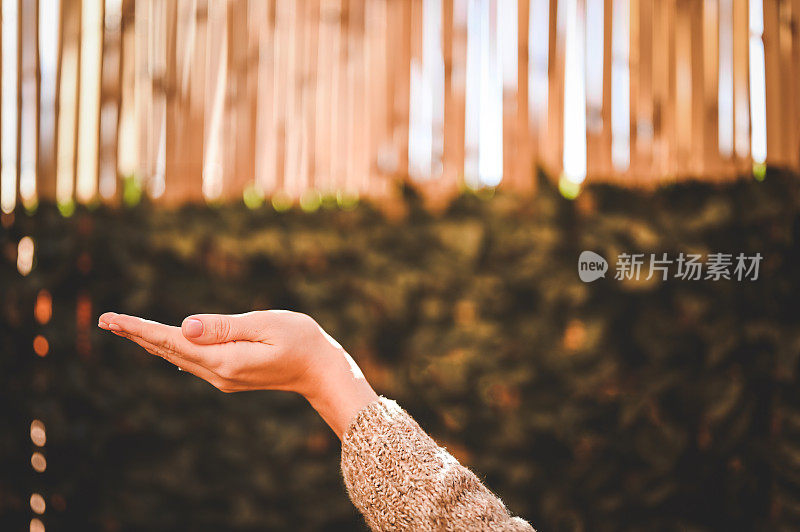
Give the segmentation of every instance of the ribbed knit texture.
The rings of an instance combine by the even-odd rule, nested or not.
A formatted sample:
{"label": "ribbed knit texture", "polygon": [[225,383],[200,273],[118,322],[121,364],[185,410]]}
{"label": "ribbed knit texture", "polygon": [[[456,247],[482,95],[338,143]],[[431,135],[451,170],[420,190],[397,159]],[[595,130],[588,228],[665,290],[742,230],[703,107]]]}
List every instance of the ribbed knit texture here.
{"label": "ribbed knit texture", "polygon": [[342,471],[349,496],[373,531],[519,531],[532,532],[533,528],[522,519],[510,516],[501,500],[490,492],[469,469],[464,467],[444,449],[438,446],[396,402],[382,397],[361,410],[342,438]]}

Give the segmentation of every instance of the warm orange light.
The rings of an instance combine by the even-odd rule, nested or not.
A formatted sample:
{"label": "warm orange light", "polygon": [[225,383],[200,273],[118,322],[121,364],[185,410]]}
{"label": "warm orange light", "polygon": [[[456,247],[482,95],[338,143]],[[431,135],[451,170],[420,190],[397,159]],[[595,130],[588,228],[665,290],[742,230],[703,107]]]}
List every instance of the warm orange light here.
{"label": "warm orange light", "polygon": [[584,346],[586,338],[586,328],[582,321],[576,319],[572,319],[564,332],[563,341],[564,348],[569,351],[576,351],[580,349]]}
{"label": "warm orange light", "polygon": [[43,422],[37,419],[31,423],[30,431],[30,435],[32,442],[36,445],[40,447],[44,446],[46,442],[46,437],[45,426]]}
{"label": "warm orange light", "polygon": [[92,320],[92,307],[91,300],[87,294],[83,293],[78,296],[76,307],[76,322],[79,329],[85,329],[91,326]]}
{"label": "warm orange light", "polygon": [[30,529],[29,527],[30,532],[45,532],[45,528],[43,523],[40,519],[36,518],[35,518],[30,521]]}
{"label": "warm orange light", "polygon": [[38,493],[33,493],[30,498],[30,506],[32,510],[36,513],[41,515],[45,512],[46,506],[44,498]]}
{"label": "warm orange light", "polygon": [[41,335],[37,335],[34,339],[33,344],[34,351],[39,357],[44,357],[48,354],[49,350],[49,343],[45,337]]}
{"label": "warm orange light", "polygon": [[42,289],[38,293],[34,311],[35,320],[40,324],[44,324],[48,323],[52,316],[52,295],[46,290]]}
{"label": "warm orange light", "polygon": [[34,252],[34,241],[29,236],[25,236],[20,241],[18,245],[17,266],[19,273],[24,276],[28,275],[33,268]]}
{"label": "warm orange light", "polygon": [[38,452],[34,452],[31,458],[31,464],[34,470],[40,473],[45,471],[47,466],[46,459],[42,453]]}

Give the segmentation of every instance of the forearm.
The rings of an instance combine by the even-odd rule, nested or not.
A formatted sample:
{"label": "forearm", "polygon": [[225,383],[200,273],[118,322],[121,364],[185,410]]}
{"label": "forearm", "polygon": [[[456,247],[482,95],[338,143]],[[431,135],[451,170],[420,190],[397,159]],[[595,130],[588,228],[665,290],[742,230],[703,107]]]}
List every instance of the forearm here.
{"label": "forearm", "polygon": [[342,441],[342,471],[349,495],[373,530],[412,530],[417,531],[450,530],[487,530],[532,531],[530,525],[521,519],[511,517],[500,500],[485,487],[470,470],[462,466],[444,449],[440,447],[394,402],[377,396],[351,357],[328,336],[326,341],[313,347],[317,355],[304,380],[309,387],[300,391]]}
{"label": "forearm", "polygon": [[373,530],[442,531],[506,531],[533,532],[532,527],[522,519],[510,516],[501,500],[489,491],[470,470],[464,467],[444,449],[438,446],[419,426],[416,422],[393,401],[382,398],[357,413],[353,423],[342,436],[342,471],[349,495]]}

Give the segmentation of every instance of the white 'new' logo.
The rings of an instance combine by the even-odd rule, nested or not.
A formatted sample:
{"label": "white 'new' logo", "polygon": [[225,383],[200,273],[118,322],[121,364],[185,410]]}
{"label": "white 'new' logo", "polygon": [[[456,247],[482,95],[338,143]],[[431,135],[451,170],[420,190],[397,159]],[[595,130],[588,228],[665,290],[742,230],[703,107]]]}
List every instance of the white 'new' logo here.
{"label": "white 'new' logo", "polygon": [[608,269],[608,263],[603,257],[596,253],[587,250],[582,252],[579,257],[578,264],[578,273],[581,280],[586,283],[595,281],[599,278],[604,277]]}

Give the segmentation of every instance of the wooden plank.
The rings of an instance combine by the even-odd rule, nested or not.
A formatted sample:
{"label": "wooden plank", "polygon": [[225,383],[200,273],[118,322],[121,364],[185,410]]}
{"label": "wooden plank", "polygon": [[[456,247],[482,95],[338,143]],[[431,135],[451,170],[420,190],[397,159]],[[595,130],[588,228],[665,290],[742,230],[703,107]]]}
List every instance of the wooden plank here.
{"label": "wooden plank", "polygon": [[637,105],[638,115],[636,121],[636,137],[635,149],[639,178],[645,182],[652,182],[655,178],[653,171],[653,135],[654,131],[653,82],[653,0],[639,0],[638,65],[638,84]]}
{"label": "wooden plank", "polygon": [[368,145],[366,151],[368,171],[367,194],[374,198],[380,198],[386,195],[386,175],[388,168],[381,164],[381,154],[391,142],[391,131],[389,121],[389,108],[386,96],[387,92],[389,66],[387,62],[388,31],[387,24],[387,0],[371,0],[366,4],[365,19],[365,37],[364,44],[367,57],[365,61],[365,80],[369,112],[369,117],[365,124]]}
{"label": "wooden plank", "polygon": [[40,200],[55,201],[56,195],[56,156],[57,124],[58,76],[60,62],[61,44],[61,23],[63,19],[61,10],[53,6],[41,14],[37,11],[39,26],[45,26],[51,38],[45,42],[50,44],[47,50],[39,49],[40,74],[38,80],[40,86],[39,93],[40,110],[39,119],[39,137],[38,162],[37,194]]}
{"label": "wooden plank", "polygon": [[780,25],[778,0],[763,0],[764,32],[763,38],[765,62],[766,99],[767,143],[767,164],[782,166],[786,165],[788,158],[784,145],[783,126],[785,119],[785,108],[786,102],[781,81]]}
{"label": "wooden plank", "polygon": [[548,75],[549,79],[548,100],[548,127],[546,141],[543,145],[541,160],[543,167],[552,175],[557,175],[561,172],[563,149],[563,105],[565,42],[564,20],[563,3],[556,0],[550,0],[550,14]]}
{"label": "wooden plank", "polygon": [[80,6],[77,0],[65,0],[62,4],[62,49],[60,61],[58,115],[57,130],[57,168],[56,199],[62,203],[68,203],[74,199],[75,158],[77,127],[77,98],[80,20]]}
{"label": "wooden plank", "polygon": [[734,140],[735,162],[736,171],[742,173],[752,171],[750,123],[749,58],[749,41],[748,2],[733,2],[733,29],[734,63],[733,67],[734,87]]}
{"label": "wooden plank", "polygon": [[505,152],[506,158],[514,158],[513,171],[515,178],[516,190],[523,195],[530,195],[535,189],[536,183],[533,159],[533,143],[529,118],[530,114],[529,91],[529,32],[530,4],[529,0],[517,0],[517,7],[518,62],[517,77],[516,104],[516,121],[515,125],[517,137],[515,152]]}
{"label": "wooden plank", "polygon": [[304,54],[304,71],[302,84],[304,127],[303,134],[304,152],[303,159],[306,167],[304,171],[307,177],[307,188],[316,189],[315,161],[316,119],[317,112],[316,97],[318,70],[319,36],[320,19],[319,2],[307,2],[305,6],[304,15],[307,21],[307,29],[305,33]]}
{"label": "wooden plank", "polygon": [[611,91],[612,67],[613,56],[612,52],[613,0],[603,0],[603,82],[602,109],[601,113],[602,123],[602,130],[596,146],[594,157],[594,175],[606,178],[613,172],[611,157],[612,136]]}
{"label": "wooden plank", "polygon": [[719,8],[718,0],[704,0],[702,5],[703,15],[702,37],[703,41],[703,67],[704,133],[703,174],[711,180],[719,181],[721,177],[721,163],[719,149],[719,112],[718,103],[719,81]]}

